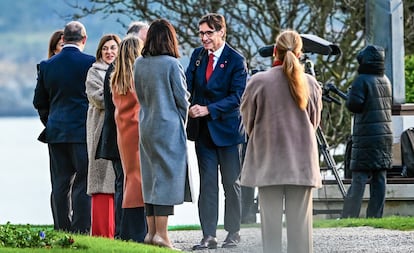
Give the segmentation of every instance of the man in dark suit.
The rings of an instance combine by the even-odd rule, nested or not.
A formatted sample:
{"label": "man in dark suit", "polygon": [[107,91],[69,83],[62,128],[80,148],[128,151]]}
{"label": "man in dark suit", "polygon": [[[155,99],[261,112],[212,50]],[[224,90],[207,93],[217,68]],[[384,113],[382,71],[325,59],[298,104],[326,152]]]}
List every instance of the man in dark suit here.
{"label": "man in dark suit", "polygon": [[194,50],[186,73],[188,89],[191,94],[191,106],[189,110],[188,138],[195,141],[195,145],[199,168],[200,176],[199,216],[203,234],[201,242],[193,247],[194,250],[217,247],[216,231],[218,219],[218,170],[220,170],[225,194],[225,204],[224,227],[228,234],[222,246],[223,248],[236,247],[241,238],[239,234],[241,217],[241,197],[239,180],[240,172],[240,164],[238,147],[244,140],[241,128],[241,119],[239,109],[241,95],[245,89],[247,74],[245,59],[225,42],[226,32],[225,18],[220,14],[211,13],[202,17],[199,22],[199,35],[203,46]]}
{"label": "man in dark suit", "polygon": [[95,61],[95,57],[82,53],[87,39],[86,29],[81,22],[71,21],[64,28],[63,40],[65,45],[60,53],[53,57],[40,63],[39,67],[37,83],[34,96],[33,103],[39,114],[40,118],[46,129],[39,135],[39,140],[48,144],[50,160],[50,167],[52,190],[52,209],[55,229],[73,232],[87,233],[90,229],[91,209],[90,197],[86,194],[87,174],[88,163],[86,141],[86,121],[88,102],[85,90],[85,82],[88,70]]}

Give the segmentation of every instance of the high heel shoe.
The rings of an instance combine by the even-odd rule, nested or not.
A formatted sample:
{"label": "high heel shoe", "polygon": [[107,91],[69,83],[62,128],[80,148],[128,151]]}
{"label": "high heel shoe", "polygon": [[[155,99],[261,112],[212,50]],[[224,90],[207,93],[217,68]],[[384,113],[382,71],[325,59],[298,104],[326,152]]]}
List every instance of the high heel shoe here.
{"label": "high heel shoe", "polygon": [[169,248],[177,251],[181,251],[182,250],[173,247],[172,244],[167,242],[167,241],[157,234],[155,234],[152,239],[152,244],[155,245],[162,247]]}
{"label": "high heel shoe", "polygon": [[144,244],[153,244],[153,235],[151,235],[148,233],[147,233],[144,239]]}

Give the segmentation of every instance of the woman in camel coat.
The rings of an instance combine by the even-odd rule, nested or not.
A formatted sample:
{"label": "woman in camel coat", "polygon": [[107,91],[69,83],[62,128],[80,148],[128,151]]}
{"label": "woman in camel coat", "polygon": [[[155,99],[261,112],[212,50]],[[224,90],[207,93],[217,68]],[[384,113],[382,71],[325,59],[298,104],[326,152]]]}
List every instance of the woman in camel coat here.
{"label": "woman in camel coat", "polygon": [[139,130],[138,113],[140,107],[135,90],[133,75],[133,68],[135,59],[140,56],[143,43],[141,40],[133,36],[127,36],[121,43],[118,57],[115,63],[115,68],[111,78],[111,85],[112,97],[115,107],[115,120],[117,128],[117,141],[124,174],[124,189],[122,206],[123,212],[120,233],[121,240],[131,240],[139,242],[143,242],[147,232],[142,191],[142,184],[140,168],[139,149]]}
{"label": "woman in camel coat", "polygon": [[318,149],[316,138],[316,130],[319,124],[322,106],[321,87],[313,76],[304,73],[303,68],[298,59],[302,49],[302,41],[300,36],[297,32],[289,30],[281,33],[276,40],[275,49],[276,61],[273,67],[267,71],[258,73],[251,78],[242,97],[241,110],[244,126],[249,137],[246,153],[241,175],[241,185],[253,187],[258,187],[262,228],[263,252],[267,253],[282,252],[282,214],[286,214],[287,246],[287,252],[304,253],[312,253],[312,188],[321,186]]}

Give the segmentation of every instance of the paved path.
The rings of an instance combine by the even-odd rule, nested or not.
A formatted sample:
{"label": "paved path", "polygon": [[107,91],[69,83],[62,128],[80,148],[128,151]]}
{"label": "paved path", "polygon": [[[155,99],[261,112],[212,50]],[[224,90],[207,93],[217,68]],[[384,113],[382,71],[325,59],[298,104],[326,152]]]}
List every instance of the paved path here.
{"label": "paved path", "polygon": [[[402,231],[381,229],[377,229],[369,227],[358,227],[354,228],[342,228],[314,229],[314,253],[354,253],[358,252],[371,253],[414,253],[414,231]],[[238,252],[249,253],[262,253],[260,228],[243,228],[240,233],[242,240],[237,248],[231,249],[224,249],[220,248],[213,250],[208,250],[194,251],[198,253],[234,253]],[[181,251],[191,252],[192,245],[198,243],[201,238],[201,231],[196,230],[194,231],[170,231],[169,234],[176,248],[183,250]],[[225,230],[217,230],[217,238],[220,246],[226,235]],[[286,231],[284,231],[284,252],[286,252]]]}

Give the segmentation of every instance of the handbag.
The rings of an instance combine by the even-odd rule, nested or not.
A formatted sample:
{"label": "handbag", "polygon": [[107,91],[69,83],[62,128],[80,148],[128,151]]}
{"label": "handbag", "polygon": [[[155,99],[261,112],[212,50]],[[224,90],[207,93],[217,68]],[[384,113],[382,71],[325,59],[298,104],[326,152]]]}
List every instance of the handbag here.
{"label": "handbag", "polygon": [[189,117],[188,120],[186,129],[187,137],[188,140],[194,141],[197,139],[199,131],[199,118],[193,118]]}

